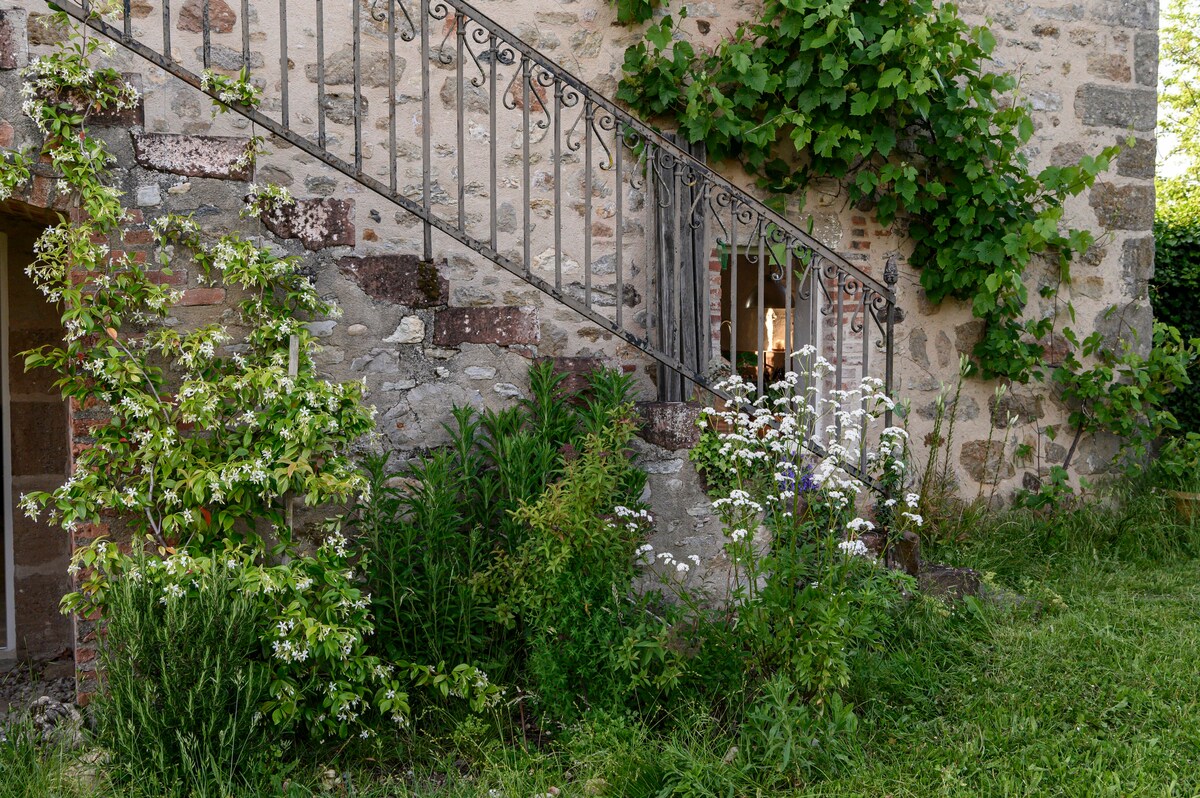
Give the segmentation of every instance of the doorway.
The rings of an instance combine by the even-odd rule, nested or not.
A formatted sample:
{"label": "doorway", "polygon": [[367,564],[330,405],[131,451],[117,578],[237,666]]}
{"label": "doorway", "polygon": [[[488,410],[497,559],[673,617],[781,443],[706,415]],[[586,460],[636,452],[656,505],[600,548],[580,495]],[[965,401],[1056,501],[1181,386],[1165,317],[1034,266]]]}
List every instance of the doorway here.
{"label": "doorway", "polygon": [[21,351],[63,341],[57,310],[47,302],[24,271],[34,259],[34,243],[45,227],[34,220],[0,213],[0,449],[0,513],[4,524],[0,601],[0,658],[39,658],[57,655],[74,647],[71,621],[59,612],[60,599],[71,588],[67,571],[71,549],[68,533],[58,527],[28,518],[19,508],[21,494],[35,490],[53,490],[66,479],[70,461],[68,406],[54,386],[55,375],[45,370],[26,373]]}

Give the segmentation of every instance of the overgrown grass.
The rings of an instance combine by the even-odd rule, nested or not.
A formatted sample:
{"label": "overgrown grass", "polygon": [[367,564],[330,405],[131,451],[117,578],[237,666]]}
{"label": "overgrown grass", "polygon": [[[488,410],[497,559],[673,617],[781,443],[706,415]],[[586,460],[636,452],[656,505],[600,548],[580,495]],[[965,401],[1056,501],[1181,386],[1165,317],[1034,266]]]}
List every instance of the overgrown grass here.
{"label": "overgrown grass", "polygon": [[[761,757],[745,756],[745,746],[781,745],[782,729],[761,723],[751,736],[712,717],[704,705],[682,703],[653,730],[631,715],[591,713],[575,726],[530,736],[499,716],[449,723],[430,736],[371,741],[351,750],[312,752],[285,785],[233,794],[233,798],[265,796],[425,796],[470,797],[559,795],[662,796],[787,795],[798,796],[1191,796],[1200,794],[1200,582],[1200,527],[1179,524],[1159,497],[1144,491],[1125,496],[1117,509],[1094,504],[1066,514],[966,514],[968,541],[930,553],[937,559],[985,571],[991,583],[1026,596],[1025,603],[961,603],[952,607],[926,598],[912,602],[904,614],[901,634],[890,649],[858,664],[861,677],[846,695],[857,706],[858,729],[840,732],[809,768],[792,767],[788,791],[767,790]],[[0,745],[0,795],[90,795],[90,791],[60,786],[76,763],[54,751],[36,756],[28,745]],[[133,785],[118,794],[102,789],[99,795],[144,798]],[[426,718],[428,730],[440,727],[438,719]]]}

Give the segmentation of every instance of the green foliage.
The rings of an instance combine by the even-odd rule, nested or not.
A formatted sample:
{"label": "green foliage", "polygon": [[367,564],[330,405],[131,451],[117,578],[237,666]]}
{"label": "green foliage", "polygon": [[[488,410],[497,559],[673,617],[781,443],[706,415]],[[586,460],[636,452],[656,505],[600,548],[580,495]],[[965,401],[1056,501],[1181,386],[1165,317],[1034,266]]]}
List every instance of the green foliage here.
{"label": "green foliage", "polygon": [[638,24],[649,20],[653,15],[655,9],[661,5],[662,0],[613,0],[616,10],[617,22],[626,25]]}
{"label": "green foliage", "polygon": [[[192,219],[165,213],[152,221],[163,275],[184,261],[203,283],[222,284],[240,298],[224,323],[183,329],[166,323],[181,294],[130,255],[111,253],[106,243],[119,235],[126,216],[103,143],[88,132],[87,115],[107,109],[131,107],[138,95],[113,68],[93,68],[91,58],[103,48],[60,11],[56,20],[71,32],[57,50],[34,61],[25,72],[24,109],[45,136],[42,149],[78,202],[80,215],[47,229],[35,245],[37,260],[27,269],[39,289],[59,308],[65,333],[63,344],[24,352],[26,368],[52,368],[63,397],[111,410],[111,417],[89,430],[95,441],[75,455],[73,474],[54,492],[32,492],[21,498],[24,510],[71,530],[90,524],[97,533],[111,526],[130,533],[136,546],[149,539],[151,560],[145,567],[101,533],[74,552],[71,570],[78,589],[63,600],[64,611],[106,614],[112,586],[139,573],[158,588],[164,601],[202,601],[197,577],[235,568],[241,589],[258,604],[254,622],[270,696],[259,708],[278,731],[342,736],[363,731],[364,720],[381,716],[406,722],[407,702],[395,669],[367,652],[364,641],[372,626],[344,540],[332,521],[329,535],[315,552],[292,536],[291,513],[294,500],[315,507],[352,498],[367,486],[350,455],[355,442],[373,427],[373,411],[363,403],[362,383],[331,384],[318,375],[313,358],[315,344],[305,320],[336,314],[291,257],[280,257],[235,233],[209,239]],[[279,188],[250,191],[247,215],[291,199]],[[420,683],[444,676],[405,662],[401,672]],[[471,696],[495,694],[484,686]]]}
{"label": "green foliage", "polygon": [[620,705],[632,688],[613,663],[616,652],[630,634],[624,623],[636,618],[635,603],[629,600],[638,527],[609,521],[618,506],[637,504],[646,476],[630,462],[628,448],[634,429],[631,378],[609,369],[593,372],[579,395],[568,395],[562,388],[563,379],[547,361],[530,370],[531,396],[518,407],[498,412],[456,408],[448,446],[430,452],[398,478],[388,478],[381,458],[371,463],[372,482],[381,487],[355,516],[367,553],[364,563],[378,627],[377,644],[389,657],[430,662],[471,662],[485,667],[494,677],[532,691],[541,703],[540,711],[552,718],[572,717],[580,704]]}
{"label": "green foliage", "polygon": [[74,762],[72,755],[61,739],[43,740],[39,730],[26,719],[20,719],[10,716],[6,725],[0,732],[0,798],[83,798],[96,792],[68,770]]}
{"label": "green foliage", "polygon": [[[728,410],[708,409],[703,418],[713,433],[713,460],[729,482],[711,505],[727,534],[723,552],[730,565],[728,596],[715,600],[689,584],[689,573],[699,557],[660,552],[652,557],[661,582],[679,600],[683,611],[670,616],[672,636],[690,654],[679,663],[680,694],[699,696],[742,731],[736,750],[718,760],[668,750],[663,795],[747,794],[750,786],[774,791],[799,783],[844,758],[856,727],[855,711],[842,700],[857,678],[863,663],[887,647],[904,592],[912,587],[907,577],[881,566],[861,538],[876,530],[895,535],[922,524],[916,493],[876,507],[873,522],[858,514],[855,498],[862,484],[846,471],[852,464],[867,463],[866,477],[901,494],[908,478],[906,435],[901,428],[874,429],[894,404],[871,378],[833,398],[815,399],[808,386],[821,385],[833,366],[815,355],[811,371],[789,375],[756,400],[753,386],[734,376],[719,386],[731,395]],[[825,458],[809,462],[801,442],[812,428],[827,430]]]}
{"label": "green foliage", "polygon": [[1159,123],[1161,130],[1174,137],[1176,144],[1171,154],[1180,154],[1186,159],[1190,171],[1194,176],[1200,164],[1200,70],[1200,5],[1194,0],[1170,0],[1163,10],[1163,22],[1160,32],[1160,64],[1161,88],[1159,96]]}
{"label": "green foliage", "polygon": [[1170,438],[1159,450],[1150,468],[1151,476],[1157,484],[1175,490],[1192,492],[1200,486],[1200,433],[1190,431],[1184,435]]}
{"label": "green foliage", "polygon": [[[262,661],[260,631],[268,620],[264,605],[243,592],[240,580],[220,570],[206,575],[185,602],[164,592],[157,580],[132,575],[114,583],[108,597],[109,618],[103,634],[100,663],[104,670],[105,688],[94,703],[98,741],[110,755],[108,771],[117,784],[134,784],[164,796],[220,796],[255,779],[276,757],[267,722],[258,709],[268,697],[268,675]],[[151,566],[149,559],[141,558],[139,575]]]}
{"label": "green foliage", "polygon": [[[1200,788],[1190,757],[1200,743],[1200,693],[1195,664],[1200,655],[1194,584],[1200,576],[1200,526],[1175,522],[1159,494],[1132,488],[1101,502],[1049,515],[1019,511],[982,513],[962,520],[972,533],[966,543],[937,547],[930,556],[985,571],[989,593],[977,600],[950,603],[918,593],[898,608],[890,640],[861,659],[838,713],[820,714],[778,675],[765,681],[742,718],[732,719],[718,705],[700,700],[677,701],[653,726],[629,712],[595,711],[549,735],[523,741],[519,732],[501,741],[479,717],[454,724],[446,731],[448,754],[378,741],[368,752],[351,746],[333,762],[326,751],[305,750],[284,784],[229,790],[229,798],[356,796],[362,798],[483,798],[496,795],[715,796],[774,796],[844,798],[890,794],[942,798],[979,795],[1191,796]],[[80,779],[90,768],[70,754],[10,737],[0,748],[0,796],[161,798],[161,790]]]}
{"label": "green foliage", "polygon": [[[1154,274],[1149,289],[1156,319],[1177,328],[1185,339],[1200,337],[1200,314],[1195,297],[1200,294],[1200,183],[1186,179],[1159,180],[1156,185],[1158,198],[1156,209]],[[1166,406],[1177,419],[1184,430],[1200,432],[1200,391],[1177,390],[1167,398]],[[1193,364],[1189,369],[1189,379],[1194,383],[1200,376],[1200,370]]]}
{"label": "green foliage", "polygon": [[1089,187],[1118,151],[1111,147],[1071,165],[1030,173],[1024,150],[1036,129],[1028,108],[1016,98],[1016,77],[987,71],[995,41],[988,29],[967,27],[953,4],[919,0],[858,1],[768,0],[757,18],[743,24],[711,53],[698,53],[684,40],[677,40],[670,15],[647,30],[646,39],[627,50],[619,98],[650,115],[669,115],[691,142],[703,141],[714,158],[737,158],[770,192],[800,192],[815,178],[837,178],[845,184],[851,204],[870,203],[881,225],[903,218],[916,247],[909,261],[921,269],[921,283],[932,302],[952,297],[970,302],[975,316],[988,322],[974,353],[985,378],[999,376],[1023,381],[1040,375],[1041,344],[1055,320],[1024,317],[1029,298],[1023,275],[1033,262],[1048,258],[1067,281],[1069,261],[1093,242],[1090,232],[1063,228],[1063,201]]}
{"label": "green foliage", "polygon": [[1178,423],[1166,405],[1171,393],[1189,384],[1188,369],[1197,360],[1200,338],[1185,342],[1178,330],[1158,321],[1154,326],[1154,339],[1145,357],[1128,344],[1117,350],[1099,330],[1077,344],[1084,357],[1092,358],[1097,365],[1085,371],[1073,352],[1055,374],[1055,379],[1062,387],[1062,396],[1073,408],[1068,420],[1076,430],[1076,439],[1089,432],[1106,431],[1121,438],[1123,452],[1136,464],[1144,461],[1153,443],[1164,433],[1178,428]]}

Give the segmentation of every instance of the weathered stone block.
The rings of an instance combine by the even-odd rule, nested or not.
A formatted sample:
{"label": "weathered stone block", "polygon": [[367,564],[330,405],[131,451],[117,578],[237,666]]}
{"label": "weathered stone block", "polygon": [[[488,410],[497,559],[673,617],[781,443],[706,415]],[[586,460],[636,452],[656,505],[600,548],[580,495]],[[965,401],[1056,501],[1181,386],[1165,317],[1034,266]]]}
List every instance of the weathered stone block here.
{"label": "weathered stone block", "polygon": [[971,354],[976,346],[982,338],[985,328],[985,322],[981,319],[974,319],[955,327],[955,349],[960,354]]}
{"label": "weathered stone block", "polygon": [[313,251],[336,246],[352,246],[355,242],[355,228],[352,220],[354,204],[353,200],[328,199],[315,199],[297,200],[291,205],[277,208],[263,213],[261,220],[267,228],[281,238],[295,238],[300,240],[306,249]]}
{"label": "weathered stone block", "polygon": [[[354,121],[356,114],[353,94],[330,93],[325,96],[324,108],[327,118],[330,122],[349,125]],[[357,116],[365,117],[369,107],[367,96],[360,96],[358,104]]]}
{"label": "weathered stone block", "polygon": [[1074,141],[1057,145],[1052,149],[1050,159],[1051,164],[1055,166],[1068,166],[1078,164],[1082,157],[1087,154],[1082,146]]}
{"label": "weathered stone block", "polygon": [[1154,218],[1155,194],[1153,185],[1120,185],[1099,182],[1094,185],[1089,197],[1089,203],[1095,211],[1098,220],[1106,229],[1135,230],[1148,230],[1152,228]]}
{"label": "weathered stone block", "polygon": [[905,532],[898,538],[892,541],[891,545],[886,554],[886,560],[889,567],[915,577],[919,574],[921,567],[920,540],[918,535],[911,530]]}
{"label": "weathered stone block", "polygon": [[1154,89],[1117,87],[1094,84],[1084,84],[1077,89],[1075,99],[1075,112],[1087,125],[1126,128],[1142,131],[1149,131],[1155,129],[1157,108],[1157,93]]}
{"label": "weathered stone block", "polygon": [[35,14],[29,15],[28,26],[28,41],[31,46],[56,45],[66,40],[68,31],[67,27],[57,23],[56,18],[49,14]]}
{"label": "weathered stone block", "polygon": [[[208,18],[210,31],[214,33],[227,33],[232,32],[236,21],[236,15],[232,8],[223,0],[207,0],[209,8]],[[203,29],[204,0],[186,0],[179,10],[177,26],[179,30],[195,33],[200,33]]]}
{"label": "weathered stone block", "polygon": [[[235,49],[219,43],[212,43],[210,47],[209,57],[213,68],[226,70],[231,72],[241,70],[246,64],[243,52],[239,49]],[[251,51],[249,55],[249,67],[253,70],[261,69],[265,63],[262,53],[257,51]],[[197,60],[203,59],[203,47],[196,47],[193,51]]]}
{"label": "weathered stone block", "polygon": [[1121,306],[1116,313],[1106,309],[1098,313],[1094,322],[1094,330],[1104,335],[1104,346],[1112,352],[1121,353],[1127,350],[1132,351],[1144,357],[1149,354],[1152,344],[1152,336],[1153,312],[1149,304],[1144,302],[1132,302]]}
{"label": "weathered stone block", "polygon": [[1056,368],[1064,363],[1068,355],[1073,352],[1074,347],[1065,337],[1058,333],[1053,333],[1047,338],[1043,338],[1037,342],[1043,346],[1042,361],[1047,367]]}
{"label": "weathered stone block", "polygon": [[435,318],[433,343],[438,346],[457,346],[463,343],[490,343],[500,345],[537,344],[540,339],[540,329],[536,309],[516,307],[490,307],[464,308],[452,307],[439,311]]}
{"label": "weathered stone block", "polygon": [[1122,176],[1151,179],[1155,176],[1156,149],[1156,141],[1152,138],[1139,138],[1134,140],[1134,144],[1131,148],[1125,145],[1125,138],[1120,138],[1117,143],[1124,148],[1116,160],[1117,173]]}
{"label": "weathered stone block", "polygon": [[[88,109],[87,122],[89,126],[119,126],[127,128],[139,127],[144,124],[144,96],[142,76],[138,73],[128,73],[121,73],[126,83],[138,91],[138,100],[133,108],[108,108],[100,110]],[[67,98],[67,102],[72,102],[78,110],[83,111],[83,105],[73,98]]]}
{"label": "weathered stone block", "polygon": [[977,596],[981,594],[982,580],[980,574],[973,569],[933,564],[922,568],[918,578],[921,591],[929,595],[957,600],[970,596]]}
{"label": "weathered stone block", "polygon": [[1145,299],[1148,292],[1148,284],[1154,273],[1154,256],[1155,252],[1153,235],[1126,240],[1123,245],[1122,258],[1122,278],[1126,294],[1133,299]]}
{"label": "weathered stone block", "polygon": [[423,262],[418,256],[406,254],[342,258],[338,261],[339,271],[350,279],[369,296],[374,299],[412,308],[427,308],[448,304],[449,298],[448,280],[441,275],[438,264]]}
{"label": "weathered stone block", "polygon": [[1139,32],[1135,38],[1134,63],[1135,80],[1139,84],[1145,86],[1156,87],[1158,79],[1158,68],[1159,38],[1156,33],[1146,32]]}
{"label": "weathered stone block", "polygon": [[980,483],[994,483],[1015,475],[1015,467],[1005,456],[1004,448],[1001,440],[977,440],[967,442],[962,445],[960,455],[960,462],[971,478]]}
{"label": "weathered stone block", "polygon": [[1116,82],[1127,83],[1132,80],[1132,71],[1127,58],[1124,54],[1105,53],[1089,55],[1087,61],[1087,70],[1088,74]]}
{"label": "weathered stone block", "polygon": [[28,43],[27,32],[28,12],[23,9],[10,9],[0,10],[0,70],[8,70],[22,68],[28,63]]}
{"label": "weathered stone block", "polygon": [[700,431],[696,423],[703,405],[696,403],[662,402],[639,402],[636,407],[642,421],[640,435],[646,441],[671,451],[677,451],[693,447],[699,439]]}
{"label": "weathered stone block", "polygon": [[563,375],[564,379],[561,385],[561,390],[568,394],[575,394],[587,388],[587,376],[604,365],[603,359],[596,357],[579,357],[559,356],[557,357],[540,358],[539,361],[548,361],[552,363],[555,373]]}
{"label": "weathered stone block", "polygon": [[1158,0],[1091,0],[1088,4],[1088,13],[1091,18],[1118,28],[1138,28],[1146,30],[1156,30],[1158,26]]}
{"label": "weathered stone block", "polygon": [[1039,395],[1019,395],[1010,390],[998,399],[993,395],[988,401],[992,425],[999,429],[1008,429],[1010,419],[1015,419],[1014,423],[1018,426],[1034,422],[1045,417],[1044,402],[1044,397]]}
{"label": "weathered stone block", "polygon": [[[482,114],[488,112],[490,97],[488,93],[484,88],[475,86],[467,81],[463,98],[464,110]],[[447,77],[444,82],[439,94],[440,99],[447,109],[453,109],[457,107],[458,80],[454,77]]]}
{"label": "weathered stone block", "polygon": [[199,136],[177,134],[143,133],[135,131],[131,133],[135,158],[140,166],[157,171],[193,177],[204,177],[234,180],[248,180],[251,173],[247,149],[250,145],[249,139],[241,137]]}
{"label": "weathered stone block", "polygon": [[426,326],[423,320],[416,316],[409,316],[402,319],[393,334],[383,339],[383,343],[408,344],[418,344],[424,342]]}
{"label": "weathered stone block", "polygon": [[[354,57],[353,48],[348,44],[332,54],[326,54],[323,73],[323,78],[326,85],[351,85],[354,79]],[[365,59],[361,69],[361,79],[364,86],[381,88],[388,86],[390,78],[387,60],[383,58]],[[307,79],[314,83],[318,82],[319,73],[317,64],[309,64],[304,67]],[[397,54],[395,65],[395,78],[399,82],[406,67],[406,60]]]}

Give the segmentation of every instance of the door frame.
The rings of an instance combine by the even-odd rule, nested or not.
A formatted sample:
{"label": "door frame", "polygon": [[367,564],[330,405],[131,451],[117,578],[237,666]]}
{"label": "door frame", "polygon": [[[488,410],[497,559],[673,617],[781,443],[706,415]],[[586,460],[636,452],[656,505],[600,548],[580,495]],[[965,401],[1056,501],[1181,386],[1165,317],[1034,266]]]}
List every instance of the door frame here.
{"label": "door frame", "polygon": [[0,477],[0,488],[3,492],[3,548],[0,565],[4,570],[4,587],[5,637],[0,648],[0,656],[11,656],[16,650],[15,576],[14,572],[13,541],[14,506],[17,497],[13,493],[11,440],[9,336],[10,321],[9,294],[9,250],[7,233],[0,231]]}

